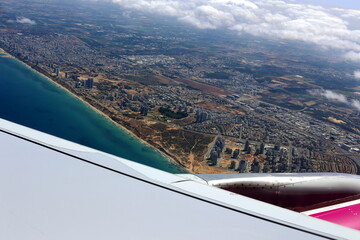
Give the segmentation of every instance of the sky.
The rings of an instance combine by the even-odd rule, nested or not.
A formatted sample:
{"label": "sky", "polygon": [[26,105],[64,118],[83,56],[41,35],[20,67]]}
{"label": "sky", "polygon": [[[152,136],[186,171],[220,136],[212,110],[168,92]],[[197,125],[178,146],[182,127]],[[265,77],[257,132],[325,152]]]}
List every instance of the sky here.
{"label": "sky", "polygon": [[331,7],[340,7],[345,8],[360,9],[360,1],[358,0],[307,0],[303,1],[303,2],[315,4],[320,4],[324,6]]}

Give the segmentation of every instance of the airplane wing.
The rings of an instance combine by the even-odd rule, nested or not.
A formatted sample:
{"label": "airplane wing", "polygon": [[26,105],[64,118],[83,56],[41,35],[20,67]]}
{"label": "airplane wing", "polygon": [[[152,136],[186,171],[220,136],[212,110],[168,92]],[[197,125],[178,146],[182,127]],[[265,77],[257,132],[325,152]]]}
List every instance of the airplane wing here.
{"label": "airplane wing", "polygon": [[0,119],[0,239],[12,240],[33,239],[69,240],[76,239],[157,239],[278,239],[360,239],[360,232],[355,230],[325,221],[208,185],[206,180],[194,175],[185,177],[164,172],[61,139]]}

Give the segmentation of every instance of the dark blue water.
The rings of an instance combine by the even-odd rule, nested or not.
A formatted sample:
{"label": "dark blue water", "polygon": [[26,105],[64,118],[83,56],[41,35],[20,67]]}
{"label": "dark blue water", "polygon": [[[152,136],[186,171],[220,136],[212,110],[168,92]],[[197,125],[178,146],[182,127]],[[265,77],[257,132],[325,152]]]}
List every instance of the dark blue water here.
{"label": "dark blue water", "polygon": [[0,117],[7,120],[78,143],[84,145],[162,170],[174,173],[185,172],[180,167],[172,163],[165,157],[155,150],[130,135],[106,118],[89,107],[81,101],[56,85],[14,59],[3,57],[0,56]]}

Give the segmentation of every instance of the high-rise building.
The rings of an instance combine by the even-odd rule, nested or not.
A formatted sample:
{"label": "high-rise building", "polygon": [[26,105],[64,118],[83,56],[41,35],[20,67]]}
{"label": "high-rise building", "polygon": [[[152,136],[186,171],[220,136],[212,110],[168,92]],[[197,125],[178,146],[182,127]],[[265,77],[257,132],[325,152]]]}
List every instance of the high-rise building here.
{"label": "high-rise building", "polygon": [[211,166],[212,165],[216,165],[217,164],[218,154],[216,151],[212,151],[210,155]]}
{"label": "high-rise building", "polygon": [[59,77],[60,75],[60,69],[59,68],[55,68],[54,73],[55,71],[56,76]]}
{"label": "high-rise building", "polygon": [[148,110],[146,106],[142,106],[140,110],[140,114],[143,116],[147,116],[148,112]]}
{"label": "high-rise building", "polygon": [[235,161],[231,161],[229,168],[232,169],[236,168],[235,167],[236,163]]}
{"label": "high-rise building", "polygon": [[260,167],[261,167],[257,158],[255,158],[253,163],[251,165],[251,172],[254,173],[259,173],[260,171]]}
{"label": "high-rise building", "polygon": [[91,88],[89,89],[93,88],[93,78],[88,78],[85,82],[85,87],[87,88]]}
{"label": "high-rise building", "polygon": [[232,149],[228,148],[226,148],[225,153],[228,154],[232,154]]}
{"label": "high-rise building", "polygon": [[208,113],[204,111],[198,111],[196,114],[196,122],[199,123],[203,122],[210,119],[210,117]]}
{"label": "high-rise building", "polygon": [[247,172],[246,171],[248,163],[248,161],[246,160],[241,160],[239,163],[238,171],[241,173]]}
{"label": "high-rise building", "polygon": [[248,146],[248,148],[246,150],[246,154],[251,154],[251,150],[252,150],[250,146]]}
{"label": "high-rise building", "polygon": [[250,142],[247,140],[246,140],[243,151],[247,151],[250,145]]}
{"label": "high-rise building", "polygon": [[264,142],[261,142],[260,148],[259,151],[260,149],[259,154],[264,154],[265,146]]}
{"label": "high-rise building", "polygon": [[238,158],[240,151],[239,149],[235,149],[233,153],[232,159],[233,158],[235,159]]}

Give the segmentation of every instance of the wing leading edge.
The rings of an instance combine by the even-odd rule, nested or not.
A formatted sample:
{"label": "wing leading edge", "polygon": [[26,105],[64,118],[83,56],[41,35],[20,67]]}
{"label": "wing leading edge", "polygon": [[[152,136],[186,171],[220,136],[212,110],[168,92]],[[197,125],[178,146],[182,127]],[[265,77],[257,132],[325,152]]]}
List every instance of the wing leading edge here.
{"label": "wing leading edge", "polygon": [[359,232],[252,199],[234,194],[191,180],[138,164],[23,127],[4,120],[0,120],[0,189],[1,193],[0,204],[0,239],[117,239],[121,238],[126,239],[237,239],[240,235],[250,239],[335,239],[359,239]]}

